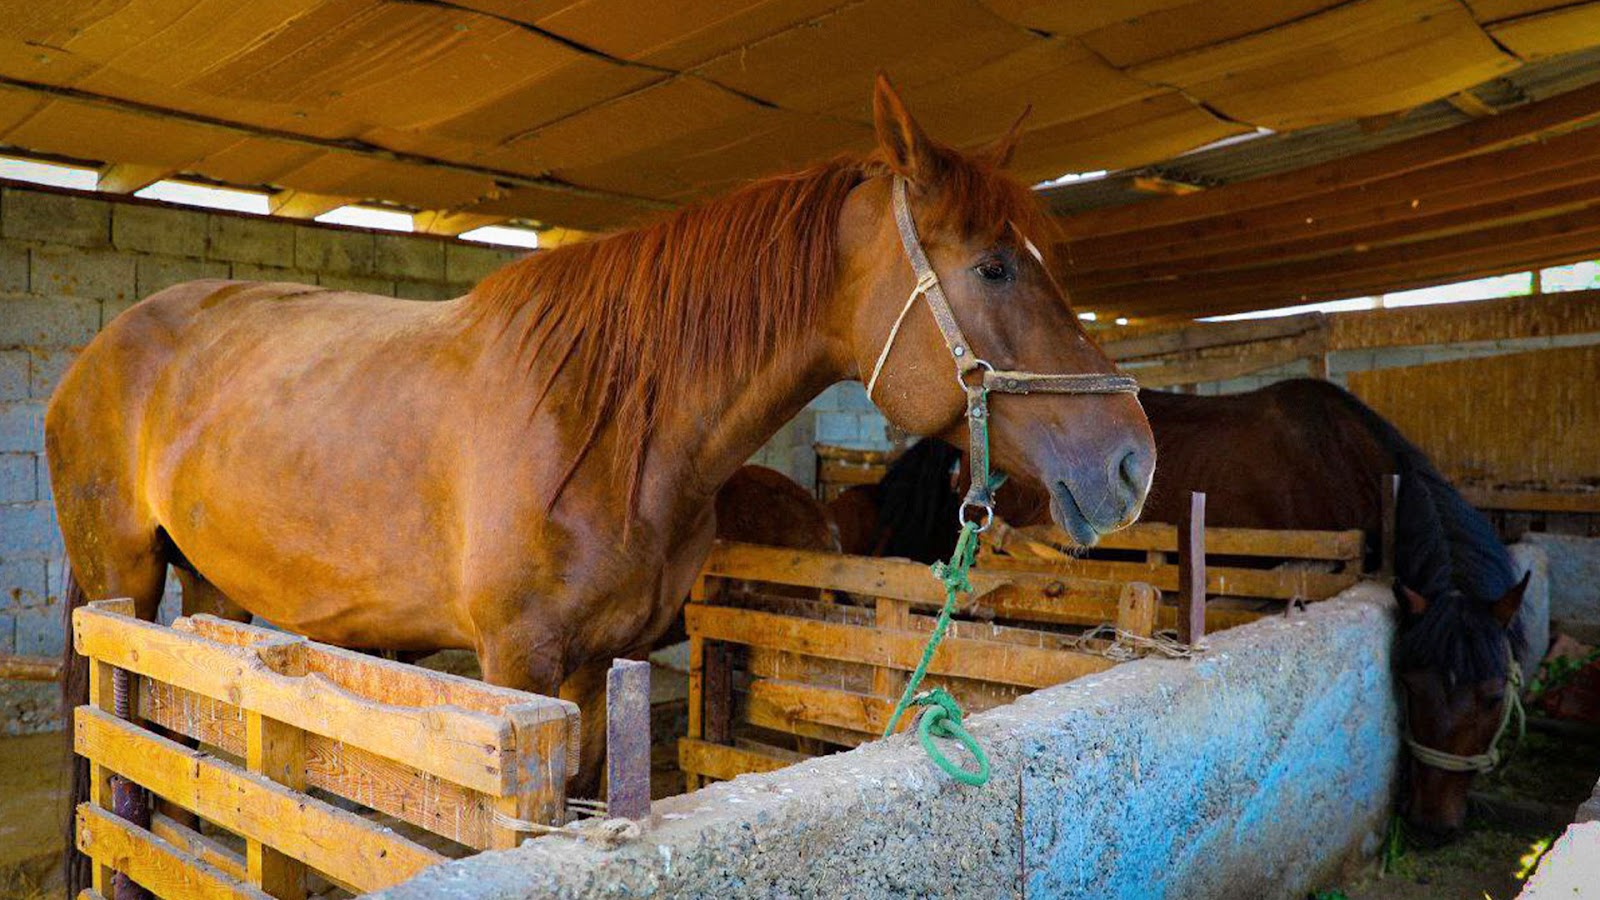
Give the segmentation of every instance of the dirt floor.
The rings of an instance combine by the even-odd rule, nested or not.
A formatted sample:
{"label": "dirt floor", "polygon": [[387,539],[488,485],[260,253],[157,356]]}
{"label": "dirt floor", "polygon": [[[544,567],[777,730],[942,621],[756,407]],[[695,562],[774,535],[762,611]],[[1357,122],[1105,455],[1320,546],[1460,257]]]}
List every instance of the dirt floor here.
{"label": "dirt floor", "polygon": [[65,739],[58,733],[19,737],[0,738],[0,898],[7,900],[40,900],[57,897],[61,892],[58,870],[66,802]]}
{"label": "dirt floor", "polygon": [[1435,849],[1405,848],[1385,864],[1376,863],[1362,876],[1316,895],[1316,900],[1505,900],[1516,897],[1544,852],[1572,819],[1576,807],[1591,795],[1600,776],[1600,731],[1556,735],[1532,729],[1507,766],[1479,780],[1474,790],[1475,802],[1466,835],[1453,844]]}

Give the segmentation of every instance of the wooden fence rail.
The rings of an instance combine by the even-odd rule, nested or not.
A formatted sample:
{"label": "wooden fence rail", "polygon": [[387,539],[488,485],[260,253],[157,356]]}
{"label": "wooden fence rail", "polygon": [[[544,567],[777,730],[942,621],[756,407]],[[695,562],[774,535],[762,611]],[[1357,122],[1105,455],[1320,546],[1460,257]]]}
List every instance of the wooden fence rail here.
{"label": "wooden fence rail", "polygon": [[[356,893],[397,884],[446,857],[413,837],[306,793],[313,787],[475,850],[516,846],[525,833],[515,819],[557,825],[565,821],[565,781],[577,758],[578,711],[574,704],[371,657],[258,627],[202,616],[178,619],[170,628],[133,618],[131,601],[108,599],[74,611],[74,648],[90,660],[91,700],[74,714],[74,750],[92,763],[91,800],[78,809],[77,845],[95,861],[94,890],[107,897],[114,869],[164,897],[304,897],[309,871]],[[112,775],[128,779],[232,836],[221,841],[160,814],[144,829],[109,812]],[[117,669],[129,673],[132,717],[115,716],[112,685]],[[221,753],[200,752],[146,727],[146,723],[217,748]]]}

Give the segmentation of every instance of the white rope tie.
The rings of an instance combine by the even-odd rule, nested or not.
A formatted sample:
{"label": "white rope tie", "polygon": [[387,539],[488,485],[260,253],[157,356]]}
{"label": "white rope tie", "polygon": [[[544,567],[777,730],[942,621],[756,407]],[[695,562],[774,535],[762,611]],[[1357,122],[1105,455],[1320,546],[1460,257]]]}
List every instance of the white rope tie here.
{"label": "white rope tie", "polygon": [[639,822],[623,818],[581,820],[564,827],[555,826],[516,818],[495,809],[492,814],[492,824],[496,827],[533,835],[557,835],[593,841],[603,847],[610,848],[639,838],[642,832]]}
{"label": "white rope tie", "polygon": [[918,279],[896,320],[877,360],[867,385],[867,391],[869,400],[873,397],[876,384],[905,319],[916,300],[937,283],[937,275],[930,269]]}

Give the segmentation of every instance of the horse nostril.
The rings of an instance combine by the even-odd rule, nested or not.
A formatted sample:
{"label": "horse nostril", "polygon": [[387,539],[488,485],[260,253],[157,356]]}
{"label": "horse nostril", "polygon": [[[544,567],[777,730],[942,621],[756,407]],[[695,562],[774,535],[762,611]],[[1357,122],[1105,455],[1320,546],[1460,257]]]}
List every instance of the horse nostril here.
{"label": "horse nostril", "polygon": [[1117,472],[1122,485],[1128,489],[1135,498],[1140,496],[1149,480],[1150,470],[1150,454],[1141,447],[1135,446],[1128,448],[1118,463]]}

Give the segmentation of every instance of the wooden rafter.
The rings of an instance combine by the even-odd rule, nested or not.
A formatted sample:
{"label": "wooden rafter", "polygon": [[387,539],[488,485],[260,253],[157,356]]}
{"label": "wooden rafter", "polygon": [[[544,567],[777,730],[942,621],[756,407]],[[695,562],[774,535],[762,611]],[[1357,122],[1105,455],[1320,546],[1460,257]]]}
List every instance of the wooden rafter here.
{"label": "wooden rafter", "polygon": [[1600,119],[1600,85],[1590,85],[1532,104],[1473,122],[1311,167],[1230,185],[1224,188],[1142,204],[1086,212],[1063,220],[1064,236],[1067,240],[1134,232],[1284,203],[1376,181],[1517,144],[1547,133],[1567,129]]}
{"label": "wooden rafter", "polygon": [[1214,254],[1339,233],[1525,195],[1590,180],[1600,164],[1600,126],[1538,142],[1423,169],[1349,189],[1204,220],[1100,239],[1088,238],[1070,243],[1064,255],[1076,271],[1163,264]]}
{"label": "wooden rafter", "polygon": [[171,176],[175,171],[168,167],[121,163],[108,166],[102,169],[99,175],[97,189],[102,192],[118,194],[131,194]]}

